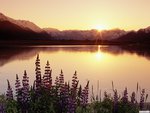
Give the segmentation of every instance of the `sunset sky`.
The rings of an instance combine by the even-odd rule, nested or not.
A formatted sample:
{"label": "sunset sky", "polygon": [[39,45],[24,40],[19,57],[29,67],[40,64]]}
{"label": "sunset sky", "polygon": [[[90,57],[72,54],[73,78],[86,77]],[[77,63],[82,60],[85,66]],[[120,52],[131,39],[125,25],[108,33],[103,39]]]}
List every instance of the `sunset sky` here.
{"label": "sunset sky", "polygon": [[3,13],[8,16],[16,19],[20,19],[29,20],[35,23],[39,26],[43,28],[43,27],[47,27],[56,28],[61,30],[72,29],[94,29],[96,28],[103,29],[122,28],[120,29],[130,30],[132,29],[137,30],[137,29],[146,27],[150,26],[150,0],[0,0],[0,12]]}

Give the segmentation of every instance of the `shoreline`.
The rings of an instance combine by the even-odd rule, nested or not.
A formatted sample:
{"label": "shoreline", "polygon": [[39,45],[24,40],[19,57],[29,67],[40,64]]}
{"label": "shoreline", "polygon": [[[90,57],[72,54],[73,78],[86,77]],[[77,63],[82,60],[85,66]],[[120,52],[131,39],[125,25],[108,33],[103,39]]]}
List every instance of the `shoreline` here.
{"label": "shoreline", "polygon": [[36,45],[34,46],[38,45],[36,46],[41,45],[102,45],[119,46],[134,47],[143,47],[150,48],[150,44],[148,44],[142,43],[144,44],[138,43],[125,43],[121,42],[123,43],[108,41],[98,41],[92,40],[94,41],[84,40],[85,41],[81,40],[58,40],[60,41],[56,40],[39,40],[41,41],[37,40],[36,41],[34,40],[11,40],[5,41],[7,40],[2,41],[1,39],[0,43],[0,46],[25,46]]}

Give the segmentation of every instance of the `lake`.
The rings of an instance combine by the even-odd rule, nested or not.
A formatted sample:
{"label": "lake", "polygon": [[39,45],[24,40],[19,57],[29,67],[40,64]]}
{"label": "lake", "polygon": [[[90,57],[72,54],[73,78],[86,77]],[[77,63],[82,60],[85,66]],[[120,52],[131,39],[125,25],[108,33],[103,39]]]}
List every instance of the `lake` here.
{"label": "lake", "polygon": [[[40,57],[41,63],[42,74],[44,74],[44,70],[47,60],[49,60],[52,72],[53,83],[57,75],[58,77],[62,68],[65,77],[65,81],[70,81],[76,69],[80,85],[85,85],[88,80],[90,80],[90,91],[93,84],[94,88],[94,93],[97,94],[97,85],[99,80],[99,86],[102,92],[106,91],[108,92],[112,92],[112,88],[111,83],[114,82],[114,85],[118,90],[121,95],[125,87],[127,87],[130,95],[132,91],[136,91],[136,87],[137,81],[141,89],[144,88],[146,89],[146,92],[150,94],[150,50],[140,50],[135,48],[131,49],[125,47],[111,46],[77,45],[69,45],[65,46],[62,45],[58,46],[27,46],[15,47],[17,46],[11,47],[1,47],[0,50],[0,93],[6,92],[7,86],[7,79],[9,79],[11,84],[14,90],[15,78],[16,74],[18,74],[20,79],[22,79],[23,72],[26,70],[29,77],[30,82],[31,86],[35,77],[35,61],[38,53]],[[150,101],[150,97],[148,100]]]}

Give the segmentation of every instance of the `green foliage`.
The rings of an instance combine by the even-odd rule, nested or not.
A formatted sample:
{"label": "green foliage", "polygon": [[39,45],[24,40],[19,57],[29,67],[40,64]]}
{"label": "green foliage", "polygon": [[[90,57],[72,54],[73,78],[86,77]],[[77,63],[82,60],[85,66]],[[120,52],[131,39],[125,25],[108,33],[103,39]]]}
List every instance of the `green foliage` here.
{"label": "green foliage", "polygon": [[17,102],[14,100],[6,100],[6,113],[18,113],[17,106]]}
{"label": "green foliage", "polygon": [[118,113],[138,113],[139,112],[139,108],[138,107],[136,104],[134,105],[130,103],[129,103],[124,104],[121,100],[118,105]]}
{"label": "green foliage", "polygon": [[4,94],[0,95],[0,102],[1,104],[5,104],[6,103],[6,99]]}

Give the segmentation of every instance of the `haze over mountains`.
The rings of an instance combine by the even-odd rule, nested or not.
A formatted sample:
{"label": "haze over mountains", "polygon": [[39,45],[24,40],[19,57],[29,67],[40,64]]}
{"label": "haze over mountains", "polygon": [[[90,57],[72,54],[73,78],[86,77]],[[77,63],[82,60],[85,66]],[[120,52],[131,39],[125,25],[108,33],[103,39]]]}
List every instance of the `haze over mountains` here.
{"label": "haze over mountains", "polygon": [[52,37],[55,37],[55,39],[59,40],[63,39],[61,40],[71,40],[69,39],[74,40],[98,40],[96,39],[103,40],[110,40],[115,39],[121,36],[126,34],[127,33],[123,30],[118,29],[108,30],[104,30],[100,32],[95,29],[91,29],[93,30],[66,30],[62,31],[54,30],[46,30],[47,33],[51,34]]}
{"label": "haze over mountains", "polygon": [[50,41],[68,40],[75,41],[99,41],[99,42],[103,41],[103,43],[120,44],[122,44],[127,43],[125,44],[132,43],[150,43],[150,27],[136,31],[126,31],[118,29],[106,30],[99,31],[95,29],[89,30],[67,30],[61,31],[57,29],[53,28],[41,28],[32,22],[24,20],[16,20],[6,16],[4,14],[0,13],[0,40],[2,41],[19,40],[17,41],[22,40],[26,41],[31,40],[35,42],[40,41],[45,41],[43,42]]}

